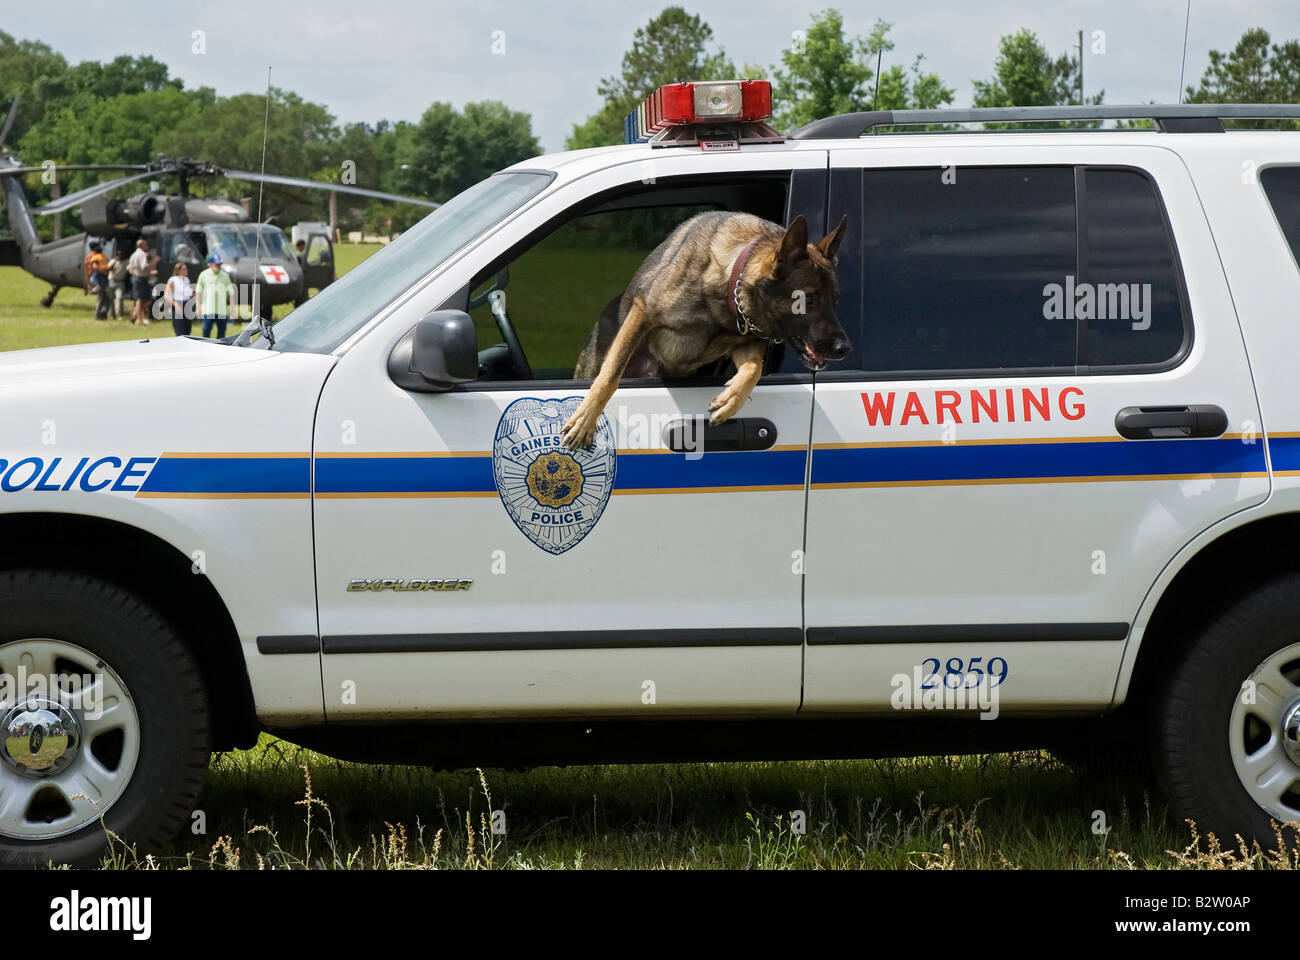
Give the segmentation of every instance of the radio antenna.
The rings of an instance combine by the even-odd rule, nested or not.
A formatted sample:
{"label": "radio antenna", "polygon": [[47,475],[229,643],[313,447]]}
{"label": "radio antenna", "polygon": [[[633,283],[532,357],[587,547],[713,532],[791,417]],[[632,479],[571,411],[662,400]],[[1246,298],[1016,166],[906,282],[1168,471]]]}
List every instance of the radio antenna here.
{"label": "radio antenna", "polygon": [[878,102],[880,75],[881,71],[881,63],[883,55],[883,45],[878,51],[878,57],[874,91],[873,94],[873,112],[877,109]]}
{"label": "radio antenna", "polygon": [[1182,64],[1180,71],[1179,90],[1179,104],[1183,103],[1185,89],[1184,84],[1186,60],[1191,1],[1187,0],[1185,20],[1184,41],[1183,45]]}
{"label": "radio antenna", "polygon": [[[262,233],[260,229],[262,222],[262,208],[269,123],[269,111],[271,103],[271,66],[268,66],[263,138],[256,221],[258,225],[255,252],[255,265],[260,275],[261,269],[260,259],[262,242]],[[255,275],[254,281],[253,316],[249,329],[256,324],[260,333],[270,346],[274,345],[275,340],[269,319],[263,316],[261,303],[262,285],[259,277]]]}

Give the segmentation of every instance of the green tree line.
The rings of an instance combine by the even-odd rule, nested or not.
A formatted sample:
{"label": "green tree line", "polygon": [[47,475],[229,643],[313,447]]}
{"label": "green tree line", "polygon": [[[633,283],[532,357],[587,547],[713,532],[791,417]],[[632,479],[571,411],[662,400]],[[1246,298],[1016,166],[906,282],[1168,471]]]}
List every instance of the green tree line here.
{"label": "green tree line", "polygon": [[[108,62],[71,63],[42,41],[17,39],[0,30],[0,112],[19,96],[22,104],[7,142],[28,164],[143,163],[161,155],[202,159],[228,168],[259,169],[266,95],[253,92],[222,97],[209,87],[189,89],[154,57],[121,55]],[[777,64],[735,63],[716,41],[712,26],[679,6],[669,6],[634,32],[617,74],[596,83],[602,106],[591,116],[574,123],[565,145],[568,150],[622,142],[622,119],[654,88],[670,82],[743,76],[772,80],[776,128],[789,131],[818,118],[848,111],[950,106],[955,90],[917,51],[896,51],[887,21],[877,20],[863,36],[846,33],[843,15],[833,8],[812,15],[807,27],[793,33]],[[326,106],[277,87],[271,91],[266,149],[267,171],[336,182],[347,176],[360,186],[442,201],[496,170],[541,152],[529,115],[498,101],[430,104],[419,120],[340,124]],[[1209,51],[1210,64],[1198,84],[1186,88],[1188,102],[1300,102],[1300,40],[1274,43],[1266,30],[1248,29],[1230,51]],[[1002,37],[989,76],[971,81],[975,106],[1057,105],[1080,102],[1079,57],[1068,51],[1054,55],[1032,31],[1023,30]],[[423,214],[419,207],[340,198],[339,223],[343,229],[401,229]],[[324,199],[284,188],[267,188],[262,214],[284,221],[321,215]],[[69,172],[60,175],[59,189],[65,193],[104,179],[102,174]],[[207,183],[206,189],[241,198],[253,192],[247,183]],[[51,187],[34,174],[25,184],[38,203],[49,197]],[[1101,103],[1105,93],[1097,90],[1085,102]]]}

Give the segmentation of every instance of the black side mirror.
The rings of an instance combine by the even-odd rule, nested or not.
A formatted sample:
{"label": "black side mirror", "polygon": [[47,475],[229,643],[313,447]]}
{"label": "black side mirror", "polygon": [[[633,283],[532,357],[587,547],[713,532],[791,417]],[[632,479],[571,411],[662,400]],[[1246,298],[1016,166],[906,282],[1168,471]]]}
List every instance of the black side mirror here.
{"label": "black side mirror", "polygon": [[467,313],[457,310],[439,310],[426,315],[395,346],[389,358],[388,368],[391,379],[403,389],[419,392],[444,392],[453,388],[456,384],[470,382],[477,378],[478,370],[477,340],[472,320]]}

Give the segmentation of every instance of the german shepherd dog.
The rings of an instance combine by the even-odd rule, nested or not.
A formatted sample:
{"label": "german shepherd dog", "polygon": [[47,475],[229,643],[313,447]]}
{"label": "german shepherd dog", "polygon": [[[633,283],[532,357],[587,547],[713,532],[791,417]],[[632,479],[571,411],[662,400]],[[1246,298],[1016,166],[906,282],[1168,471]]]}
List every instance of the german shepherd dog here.
{"label": "german shepherd dog", "polygon": [[591,444],[599,418],[623,376],[682,378],[727,355],[735,363],[736,373],[709,405],[711,422],[719,424],[737,414],[760,378],[767,341],[789,341],[806,368],[816,371],[847,355],[852,346],[836,318],[836,253],[844,232],[847,216],[819,243],[808,242],[806,221],[799,215],[787,228],[747,213],[714,212],[696,215],[676,228],[644,261],[619,299],[606,306],[578,359],[574,379],[594,379],[590,391],[563,426],[562,443],[573,449]]}

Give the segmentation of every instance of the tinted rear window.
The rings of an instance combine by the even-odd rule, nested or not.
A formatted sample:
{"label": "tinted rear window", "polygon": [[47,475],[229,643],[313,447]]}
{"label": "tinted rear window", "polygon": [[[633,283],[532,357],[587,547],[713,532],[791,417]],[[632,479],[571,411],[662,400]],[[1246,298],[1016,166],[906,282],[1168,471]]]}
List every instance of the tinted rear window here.
{"label": "tinted rear window", "polygon": [[923,370],[1072,365],[1075,361],[1075,326],[1072,321],[1044,319],[1042,290],[1048,282],[1060,283],[1076,270],[1075,177],[1071,167],[959,168],[952,182],[943,182],[939,169],[880,169],[864,171],[863,240],[865,306],[858,361],[866,370]]}
{"label": "tinted rear window", "polygon": [[1039,166],[863,169],[861,249],[848,242],[845,258],[862,257],[859,289],[849,261],[841,317],[856,345],[844,368],[877,372],[1120,367],[1161,364],[1179,355],[1188,329],[1179,264],[1158,193],[1151,179],[1133,169]]}
{"label": "tinted rear window", "polygon": [[1180,348],[1184,335],[1179,272],[1162,211],[1151,181],[1134,170],[1092,169],[1086,170],[1086,259],[1079,271],[1095,288],[1096,308],[1087,322],[1087,352],[1079,361],[1091,365],[1121,365],[1155,363],[1171,358]]}
{"label": "tinted rear window", "polygon": [[1295,166],[1268,167],[1260,172],[1260,180],[1296,261],[1300,265],[1300,167]]}

